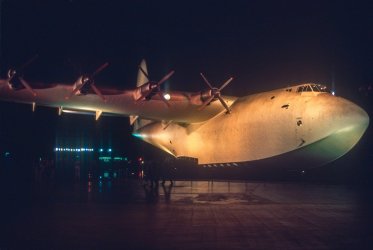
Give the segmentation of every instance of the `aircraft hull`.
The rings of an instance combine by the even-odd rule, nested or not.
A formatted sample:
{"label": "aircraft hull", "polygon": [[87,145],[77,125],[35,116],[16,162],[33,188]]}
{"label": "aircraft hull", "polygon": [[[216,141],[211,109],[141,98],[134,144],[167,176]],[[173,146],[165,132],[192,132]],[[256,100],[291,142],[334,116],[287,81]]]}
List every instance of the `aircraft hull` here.
{"label": "aircraft hull", "polygon": [[152,123],[138,130],[134,134],[144,140],[177,157],[189,157],[198,159],[198,164],[208,166],[247,165],[250,161],[251,165],[280,165],[292,168],[307,168],[321,166],[344,155],[359,141],[369,124],[369,118],[365,111],[358,106],[347,100],[324,93],[319,95],[299,97],[300,93],[290,93],[283,91],[272,91],[239,99],[231,106],[232,114],[221,113],[205,123],[186,126],[175,124]]}
{"label": "aircraft hull", "polygon": [[241,167],[258,168],[269,167],[273,169],[278,168],[284,168],[288,170],[303,170],[322,166],[338,159],[350,151],[360,139],[367,127],[363,125],[364,126],[359,126],[352,130],[331,135],[325,138],[301,148],[279,155],[259,160],[224,164],[203,164],[207,167],[215,167],[224,166]]}

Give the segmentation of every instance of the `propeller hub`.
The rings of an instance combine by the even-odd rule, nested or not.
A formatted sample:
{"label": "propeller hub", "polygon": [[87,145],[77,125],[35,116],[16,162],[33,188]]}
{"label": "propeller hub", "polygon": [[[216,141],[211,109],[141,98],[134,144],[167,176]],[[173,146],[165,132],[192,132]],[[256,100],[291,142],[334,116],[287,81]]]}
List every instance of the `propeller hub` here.
{"label": "propeller hub", "polygon": [[87,84],[90,80],[91,79],[87,76],[83,76],[82,79],[82,84]]}
{"label": "propeller hub", "polygon": [[149,90],[156,90],[154,89],[158,90],[160,88],[157,82],[149,82]]}
{"label": "propeller hub", "polygon": [[223,90],[233,79],[232,77],[228,79],[225,83],[222,84],[220,88],[214,87],[211,84],[207,79],[201,72],[200,74],[201,76],[209,88],[209,95],[210,95],[207,99],[203,98],[205,97],[202,91],[201,99],[203,102],[202,106],[198,108],[201,110],[203,109],[213,101],[218,99],[227,111],[226,113],[231,113],[231,110],[221,96],[221,90]]}
{"label": "propeller hub", "polygon": [[215,97],[216,98],[220,96],[220,90],[217,88],[212,88],[211,91],[211,95]]}

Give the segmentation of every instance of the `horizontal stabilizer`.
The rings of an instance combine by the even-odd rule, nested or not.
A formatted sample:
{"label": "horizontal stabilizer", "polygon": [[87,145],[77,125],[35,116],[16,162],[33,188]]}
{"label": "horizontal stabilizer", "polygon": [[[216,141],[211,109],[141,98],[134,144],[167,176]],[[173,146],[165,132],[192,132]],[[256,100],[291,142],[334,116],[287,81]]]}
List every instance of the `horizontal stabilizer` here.
{"label": "horizontal stabilizer", "polygon": [[[133,123],[130,125],[133,125],[133,132],[135,132],[140,129],[144,127],[149,124],[155,122],[152,120],[142,119],[137,117],[136,120],[134,117]],[[131,119],[130,117],[130,121],[131,123]]]}

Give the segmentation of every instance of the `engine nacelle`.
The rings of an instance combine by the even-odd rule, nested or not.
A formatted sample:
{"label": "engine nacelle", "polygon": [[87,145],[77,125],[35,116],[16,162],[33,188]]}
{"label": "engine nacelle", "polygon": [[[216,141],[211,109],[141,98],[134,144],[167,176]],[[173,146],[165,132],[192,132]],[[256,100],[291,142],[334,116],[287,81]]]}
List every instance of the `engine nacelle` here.
{"label": "engine nacelle", "polygon": [[156,82],[148,82],[138,87],[134,92],[134,99],[137,100],[141,99],[141,97],[145,97],[146,100],[148,100],[158,92],[158,86]]}
{"label": "engine nacelle", "polygon": [[[89,85],[88,81],[91,79],[88,76],[84,75],[82,75],[76,80],[74,84],[74,88],[73,89],[79,88],[79,90],[75,92],[75,95],[84,95],[88,93],[89,89]],[[81,85],[84,85],[82,88]]]}
{"label": "engine nacelle", "polygon": [[209,88],[208,90],[202,91],[201,90],[200,98],[202,102],[204,102],[209,99],[212,95],[212,92]]}

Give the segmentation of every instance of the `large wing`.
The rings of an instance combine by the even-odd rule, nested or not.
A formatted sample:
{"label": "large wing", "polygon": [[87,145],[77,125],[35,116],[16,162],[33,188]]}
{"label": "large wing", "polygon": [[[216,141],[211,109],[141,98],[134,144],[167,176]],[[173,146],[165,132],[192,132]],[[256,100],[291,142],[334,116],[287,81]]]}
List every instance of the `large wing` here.
{"label": "large wing", "polygon": [[[93,92],[83,93],[80,91],[82,86],[87,82],[82,75],[74,85],[58,84],[53,84],[52,87],[41,88],[21,88],[16,90],[9,87],[9,83],[6,80],[0,81],[0,100],[52,107],[58,108],[59,113],[66,112],[91,113],[95,114],[97,119],[102,115],[106,115],[131,116],[133,122],[138,117],[145,119],[160,121],[171,121],[181,123],[194,123],[203,122],[210,119],[226,109],[217,101],[212,100],[206,104],[206,96],[201,92],[194,93],[173,91],[165,93],[160,90],[159,85],[165,82],[173,73],[173,70],[158,82],[150,81],[149,78],[145,61],[144,60],[140,63],[137,83],[137,87],[131,90],[124,91],[108,90],[102,91],[94,84],[94,80],[89,79]],[[238,97],[221,96],[229,108]],[[106,67],[106,63],[98,69]],[[203,109],[199,108],[203,105]]]}
{"label": "large wing", "polygon": [[[168,92],[170,106],[169,108],[158,95],[154,95],[151,99],[142,101],[136,101],[134,97],[139,90],[137,89],[125,91],[118,94],[106,94],[103,90],[103,95],[106,101],[103,101],[97,94],[74,95],[67,99],[65,98],[73,91],[74,87],[62,84],[54,84],[54,87],[39,89],[33,88],[35,95],[25,88],[17,90],[10,89],[6,82],[0,80],[0,100],[14,102],[25,103],[43,106],[55,107],[63,111],[71,110],[96,113],[101,111],[103,115],[108,114],[122,116],[137,116],[152,120],[167,121],[171,120],[175,122],[190,123],[203,122],[224,111],[224,107],[218,102],[212,102],[202,110],[198,110],[202,103],[200,93],[175,92]],[[237,98],[235,97],[226,97],[222,97],[229,107]]]}

